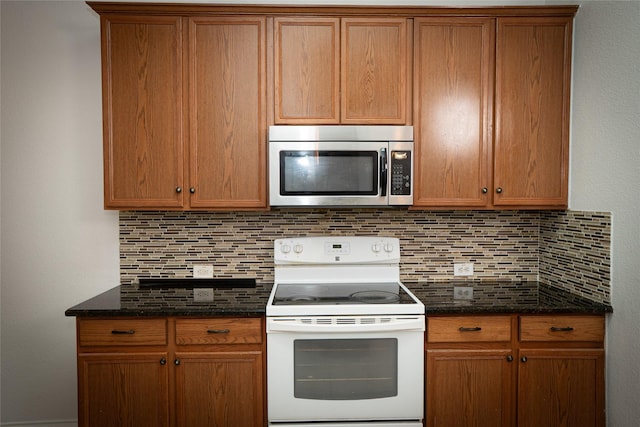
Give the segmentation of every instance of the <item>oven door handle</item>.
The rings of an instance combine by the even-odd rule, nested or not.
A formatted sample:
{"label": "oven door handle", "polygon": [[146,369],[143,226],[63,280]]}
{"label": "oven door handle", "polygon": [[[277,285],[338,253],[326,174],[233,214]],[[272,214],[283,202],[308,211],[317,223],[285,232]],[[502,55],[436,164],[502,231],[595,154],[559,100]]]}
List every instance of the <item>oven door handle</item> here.
{"label": "oven door handle", "polygon": [[317,332],[340,333],[355,332],[360,333],[421,331],[425,331],[425,325],[424,316],[414,316],[416,317],[398,318],[394,318],[375,323],[351,322],[343,318],[330,322],[325,319],[321,319],[317,320],[313,319],[291,318],[275,318],[267,319],[267,333],[272,332]]}

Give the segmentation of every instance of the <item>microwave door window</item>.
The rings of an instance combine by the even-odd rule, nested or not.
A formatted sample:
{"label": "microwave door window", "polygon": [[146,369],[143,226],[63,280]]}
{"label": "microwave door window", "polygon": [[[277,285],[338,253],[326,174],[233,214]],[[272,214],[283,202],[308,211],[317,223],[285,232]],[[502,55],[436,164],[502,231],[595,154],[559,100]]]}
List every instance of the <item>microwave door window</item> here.
{"label": "microwave door window", "polygon": [[323,151],[319,152],[307,151],[281,151],[280,155],[281,167],[281,194],[286,195],[378,195],[378,153],[374,151]]}

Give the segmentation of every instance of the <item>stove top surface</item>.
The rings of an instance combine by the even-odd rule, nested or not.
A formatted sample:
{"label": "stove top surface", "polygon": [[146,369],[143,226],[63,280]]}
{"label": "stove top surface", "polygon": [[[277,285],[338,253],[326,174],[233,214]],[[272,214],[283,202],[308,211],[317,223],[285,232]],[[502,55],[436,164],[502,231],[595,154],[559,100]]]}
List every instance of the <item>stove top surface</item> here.
{"label": "stove top surface", "polygon": [[321,284],[295,284],[278,284],[272,303],[276,305],[326,305],[349,304],[416,304],[415,300],[397,283],[343,283]]}
{"label": "stove top surface", "polygon": [[266,310],[268,316],[295,316],[364,315],[424,314],[424,306],[402,283],[319,283],[315,284],[301,283],[277,283],[273,289]]}

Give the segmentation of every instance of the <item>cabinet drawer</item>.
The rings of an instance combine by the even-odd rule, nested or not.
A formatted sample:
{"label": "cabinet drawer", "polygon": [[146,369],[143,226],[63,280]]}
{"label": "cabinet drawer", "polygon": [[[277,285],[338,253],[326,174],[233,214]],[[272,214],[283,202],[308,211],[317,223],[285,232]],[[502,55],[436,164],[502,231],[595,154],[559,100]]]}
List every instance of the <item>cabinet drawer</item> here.
{"label": "cabinet drawer", "polygon": [[603,341],[604,337],[604,318],[600,316],[520,316],[520,341]]}
{"label": "cabinet drawer", "polygon": [[124,346],[147,345],[167,345],[167,323],[165,319],[79,319],[78,324],[79,346]]}
{"label": "cabinet drawer", "polygon": [[176,319],[176,343],[180,345],[205,344],[253,344],[262,342],[262,330],[261,319],[257,318],[227,319],[218,318],[214,319]]}
{"label": "cabinet drawer", "polygon": [[462,343],[467,342],[501,342],[510,341],[511,337],[511,316],[455,316],[453,317],[429,317],[427,323],[427,342],[449,342],[453,343],[458,342]]}

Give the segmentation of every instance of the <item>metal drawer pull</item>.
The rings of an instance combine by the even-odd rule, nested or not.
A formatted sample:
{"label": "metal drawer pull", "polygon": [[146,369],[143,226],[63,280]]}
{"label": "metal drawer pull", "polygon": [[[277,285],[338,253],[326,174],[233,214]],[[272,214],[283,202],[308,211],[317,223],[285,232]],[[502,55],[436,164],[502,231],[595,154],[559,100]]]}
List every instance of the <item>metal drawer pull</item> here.
{"label": "metal drawer pull", "polygon": [[569,332],[574,330],[574,328],[569,326],[570,327],[557,327],[553,326],[549,329],[553,332]]}
{"label": "metal drawer pull", "polygon": [[111,333],[115,335],[132,335],[136,332],[135,331],[131,329],[129,330],[112,330]]}
{"label": "metal drawer pull", "polygon": [[461,332],[474,332],[479,331],[483,328],[479,327],[460,327],[459,330]]}
{"label": "metal drawer pull", "polygon": [[212,334],[225,334],[230,333],[230,330],[228,329],[223,329],[217,330],[213,329],[209,329],[208,328],[207,333]]}

